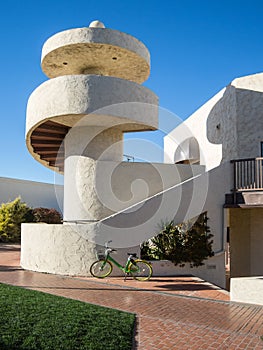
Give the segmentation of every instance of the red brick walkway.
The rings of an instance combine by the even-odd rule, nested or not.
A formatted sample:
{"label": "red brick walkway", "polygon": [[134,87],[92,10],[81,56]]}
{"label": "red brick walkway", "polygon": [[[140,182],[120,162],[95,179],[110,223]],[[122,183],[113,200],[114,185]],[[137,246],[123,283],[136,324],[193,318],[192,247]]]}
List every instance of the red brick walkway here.
{"label": "red brick walkway", "polygon": [[0,250],[0,282],[16,285],[87,302],[136,313],[137,317],[137,331],[135,348],[142,350],[169,350],[174,349],[178,350],[225,349],[229,350],[244,349],[263,350],[263,342],[260,338],[263,334],[263,307],[229,302],[227,293],[197,279],[185,278],[153,278],[151,282],[123,281],[117,278],[108,279],[102,282],[91,278],[82,279],[25,271],[19,268],[19,247],[1,245]]}

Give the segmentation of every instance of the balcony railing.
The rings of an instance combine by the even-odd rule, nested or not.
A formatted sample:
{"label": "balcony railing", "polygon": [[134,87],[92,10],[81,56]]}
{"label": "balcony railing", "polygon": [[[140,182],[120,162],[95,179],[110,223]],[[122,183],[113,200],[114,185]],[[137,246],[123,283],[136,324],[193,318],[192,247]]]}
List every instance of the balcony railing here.
{"label": "balcony railing", "polygon": [[242,191],[254,191],[263,190],[263,157],[259,157],[257,158],[252,158],[232,160],[231,163],[233,163],[234,169],[234,192]]}

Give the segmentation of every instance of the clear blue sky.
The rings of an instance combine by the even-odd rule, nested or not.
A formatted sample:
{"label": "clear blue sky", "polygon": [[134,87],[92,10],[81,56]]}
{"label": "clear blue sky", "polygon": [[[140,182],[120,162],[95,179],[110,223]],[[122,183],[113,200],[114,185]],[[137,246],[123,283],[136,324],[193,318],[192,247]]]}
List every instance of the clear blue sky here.
{"label": "clear blue sky", "polygon": [[34,0],[7,0],[0,3],[0,38],[1,52],[0,59],[1,81],[1,119],[0,138],[1,160],[0,177],[8,177],[50,182],[54,181],[53,172],[45,168],[32,158],[25,145],[25,121],[27,100],[34,89],[47,79],[40,69],[41,50],[45,41],[54,34],[67,29],[88,26],[92,20],[99,19],[109,28],[119,30],[135,36],[147,46],[151,54],[151,76],[144,84],[159,96],[160,106],[185,119],[223,87],[229,84],[234,78],[263,71],[263,1],[226,0],[150,1],[139,0],[127,1],[122,0],[112,1],[100,0],[96,1],[82,0],[47,0],[39,2]]}

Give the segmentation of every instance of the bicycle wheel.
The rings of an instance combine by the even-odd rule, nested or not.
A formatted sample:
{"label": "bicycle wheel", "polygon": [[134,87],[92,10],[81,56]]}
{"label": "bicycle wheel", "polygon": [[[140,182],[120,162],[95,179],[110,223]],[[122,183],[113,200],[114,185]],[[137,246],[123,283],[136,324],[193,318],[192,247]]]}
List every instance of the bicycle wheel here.
{"label": "bicycle wheel", "polygon": [[129,268],[129,272],[135,280],[144,281],[149,280],[152,275],[152,267],[148,262],[138,259],[134,261],[132,261],[130,266]]}
{"label": "bicycle wheel", "polygon": [[90,270],[91,275],[97,278],[104,278],[110,275],[112,271],[112,265],[109,261],[103,260],[100,260],[96,261],[91,265]]}

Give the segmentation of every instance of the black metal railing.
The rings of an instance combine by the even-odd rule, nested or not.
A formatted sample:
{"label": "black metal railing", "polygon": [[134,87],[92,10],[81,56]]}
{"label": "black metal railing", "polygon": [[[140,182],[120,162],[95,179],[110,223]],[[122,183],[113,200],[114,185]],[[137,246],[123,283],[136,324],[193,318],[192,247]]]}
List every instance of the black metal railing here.
{"label": "black metal railing", "polygon": [[263,157],[259,157],[257,158],[251,158],[232,160],[231,163],[233,163],[234,169],[234,186],[233,190],[236,192],[239,191],[244,191],[263,190]]}

